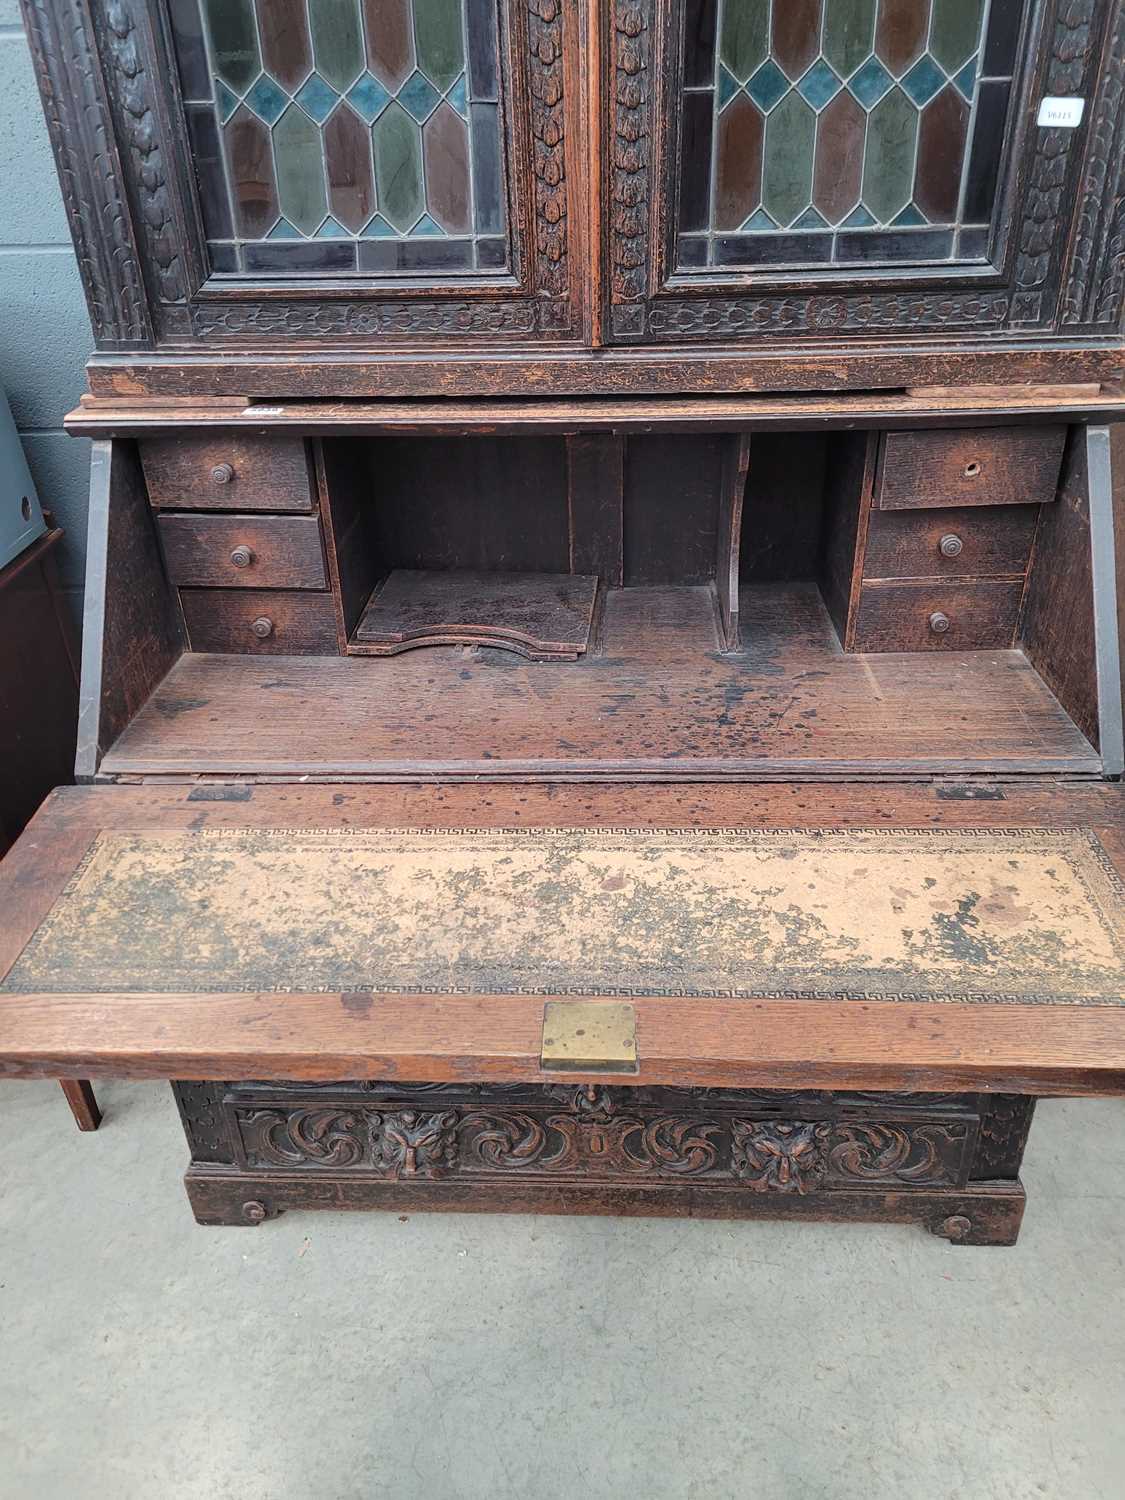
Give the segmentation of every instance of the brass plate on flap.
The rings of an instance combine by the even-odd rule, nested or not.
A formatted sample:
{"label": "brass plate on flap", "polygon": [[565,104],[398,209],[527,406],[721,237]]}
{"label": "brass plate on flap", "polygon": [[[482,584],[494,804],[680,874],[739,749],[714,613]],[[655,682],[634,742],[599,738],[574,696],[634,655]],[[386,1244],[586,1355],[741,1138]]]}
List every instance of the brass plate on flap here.
{"label": "brass plate on flap", "polygon": [[579,1001],[552,1001],[545,1004],[541,1061],[542,1068],[555,1071],[633,1073],[638,1072],[635,1010],[631,1004],[602,1004]]}

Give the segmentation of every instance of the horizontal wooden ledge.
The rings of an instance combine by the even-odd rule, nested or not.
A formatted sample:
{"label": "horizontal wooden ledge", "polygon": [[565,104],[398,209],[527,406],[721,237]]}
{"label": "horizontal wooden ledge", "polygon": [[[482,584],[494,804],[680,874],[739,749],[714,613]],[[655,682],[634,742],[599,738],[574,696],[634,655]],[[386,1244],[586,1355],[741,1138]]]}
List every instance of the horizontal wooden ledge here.
{"label": "horizontal wooden ledge", "polygon": [[828,395],[542,398],[535,400],[377,400],[248,402],[242,398],[155,399],[86,397],[64,420],[69,433],[91,437],[124,436],[192,428],[302,433],[313,436],[380,435],[539,434],[607,431],[625,433],[747,430],[901,428],[1005,424],[1036,421],[1108,422],[1125,418],[1125,394],[1103,391],[1061,393],[1058,387],[1023,386],[934,391],[930,393],[880,392]]}
{"label": "horizontal wooden ledge", "polygon": [[1047,1094],[1125,1094],[1125,1007],[1098,1007],[838,1001],[635,998],[639,1073],[627,1075],[546,1072],[539,1063],[545,996],[489,995],[268,993],[83,995],[0,994],[0,1076],[11,1078],[105,1077],[234,1081],[264,1077],[286,1080],[512,1081],[616,1081],[624,1084],[844,1090],[974,1090]]}

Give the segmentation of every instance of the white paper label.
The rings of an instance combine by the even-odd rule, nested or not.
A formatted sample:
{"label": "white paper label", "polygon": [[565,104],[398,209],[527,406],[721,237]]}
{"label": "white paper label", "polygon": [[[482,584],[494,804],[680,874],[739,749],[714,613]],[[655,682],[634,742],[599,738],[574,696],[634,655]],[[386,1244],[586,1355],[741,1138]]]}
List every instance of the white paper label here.
{"label": "white paper label", "polygon": [[284,410],[283,406],[250,406],[245,408],[242,414],[245,417],[252,417],[279,416],[283,414]]}
{"label": "white paper label", "polygon": [[1084,99],[1073,97],[1059,97],[1047,96],[1041,100],[1036,123],[1041,127],[1071,129],[1080,125],[1084,110]]}

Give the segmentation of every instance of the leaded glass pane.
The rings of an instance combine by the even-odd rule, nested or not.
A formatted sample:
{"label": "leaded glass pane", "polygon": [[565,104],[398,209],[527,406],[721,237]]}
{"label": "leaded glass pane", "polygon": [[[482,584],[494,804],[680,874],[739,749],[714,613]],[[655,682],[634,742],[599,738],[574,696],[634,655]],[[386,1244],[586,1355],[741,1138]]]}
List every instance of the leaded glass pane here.
{"label": "leaded glass pane", "polygon": [[678,267],[683,270],[781,265],[920,264],[985,260],[993,215],[1024,0],[684,0],[682,93],[679,123]]}
{"label": "leaded glass pane", "polygon": [[417,274],[423,271],[504,273],[510,262],[506,233],[505,178],[498,93],[497,0],[170,0],[169,5],[202,213],[214,274]]}

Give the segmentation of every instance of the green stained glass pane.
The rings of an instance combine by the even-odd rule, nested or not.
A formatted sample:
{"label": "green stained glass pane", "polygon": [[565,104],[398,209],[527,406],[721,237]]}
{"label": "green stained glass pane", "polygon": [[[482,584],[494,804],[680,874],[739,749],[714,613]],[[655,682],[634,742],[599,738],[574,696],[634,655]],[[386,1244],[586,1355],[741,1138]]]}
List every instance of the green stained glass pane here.
{"label": "green stained glass pane", "polygon": [[207,24],[215,66],[218,73],[236,92],[241,93],[250,85],[260,70],[260,60],[252,0],[205,0]]}
{"label": "green stained glass pane", "polygon": [[350,86],[364,69],[364,51],[357,0],[308,0],[310,22],[316,65],[320,74],[340,92]]}
{"label": "green stained glass pane", "polygon": [[464,69],[464,48],[461,0],[414,0],[414,28],[417,63],[419,67],[441,92],[445,91]]}
{"label": "green stained glass pane", "polygon": [[777,222],[784,226],[792,223],[810,203],[813,171],[813,153],[816,117],[814,112],[796,92],[791,92],[767,117],[763,173],[763,204]]}
{"label": "green stained glass pane", "polygon": [[719,56],[731,73],[741,82],[745,82],[767,56],[769,29],[769,0],[723,0],[721,32],[719,42]]}
{"label": "green stained glass pane", "polygon": [[930,44],[930,51],[950,74],[957,71],[977,49],[981,36],[983,0],[934,0]]}
{"label": "green stained glass pane", "polygon": [[915,145],[918,126],[918,111],[901,89],[895,88],[870,112],[863,177],[863,201],[879,222],[889,223],[910,201],[913,180]]}
{"label": "green stained glass pane", "polygon": [[326,191],[320,132],[314,122],[297,105],[291,105],[275,127],[273,133],[274,151],[279,198],[283,215],[306,235],[314,232],[327,213]]}
{"label": "green stained glass pane", "polygon": [[827,0],[823,26],[823,52],[836,71],[845,78],[855,71],[871,52],[873,44],[876,0]]}
{"label": "green stained glass pane", "polygon": [[423,181],[420,128],[396,101],[385,109],[373,128],[373,141],[377,199],[380,212],[400,233],[410,229],[425,209]]}

